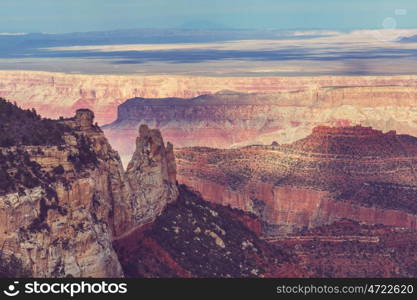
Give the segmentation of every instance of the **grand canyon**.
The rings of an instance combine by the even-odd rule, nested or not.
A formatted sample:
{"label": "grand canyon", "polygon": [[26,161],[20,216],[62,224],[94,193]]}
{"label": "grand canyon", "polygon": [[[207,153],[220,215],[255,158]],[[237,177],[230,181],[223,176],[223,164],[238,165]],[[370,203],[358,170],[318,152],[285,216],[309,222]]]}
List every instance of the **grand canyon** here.
{"label": "grand canyon", "polygon": [[36,6],[26,1],[0,3],[0,252],[0,277],[15,278],[301,278],[361,278],[417,278],[417,75],[416,70],[417,40],[416,5],[404,0],[382,4],[371,1],[337,3],[328,0],[312,1],[222,1],[122,1],[46,1]]}
{"label": "grand canyon", "polygon": [[306,137],[314,127],[322,125],[335,126],[347,126],[362,125],[385,131],[393,130],[405,134],[417,135],[413,104],[417,97],[417,78],[412,76],[346,77],[331,76],[323,77],[289,77],[229,78],[170,76],[131,76],[79,75],[33,72],[3,71],[0,75],[0,96],[16,102],[24,108],[34,108],[40,113],[51,118],[68,117],[78,108],[88,108],[94,111],[98,123],[103,129],[110,142],[119,153],[126,166],[134,150],[134,143],[140,123],[160,129],[163,136],[177,147],[202,146],[223,148],[244,146],[254,144],[288,143]]}
{"label": "grand canyon", "polygon": [[[1,128],[8,131],[0,139],[1,184],[0,189],[1,208],[2,276],[69,277],[220,277],[303,276],[302,268],[290,252],[263,241],[258,235],[259,227],[256,218],[244,212],[208,203],[197,194],[176,182],[176,167],[172,144],[165,144],[159,131],[142,125],[138,133],[135,153],[125,172],[118,154],[111,147],[100,129],[95,124],[93,111],[86,109],[78,109],[74,117],[55,121],[42,118],[33,111],[21,109],[9,102],[0,99]],[[202,264],[196,264],[195,257],[199,257]],[[23,128],[27,129],[19,134],[15,131]]]}
{"label": "grand canyon", "polygon": [[[56,120],[44,119],[33,110],[24,110],[7,101],[1,100],[2,129],[9,133],[1,138],[2,158],[2,252],[19,271],[18,276],[62,277],[66,276],[191,277],[391,277],[415,277],[414,244],[417,216],[415,205],[417,186],[413,167],[417,159],[417,138],[394,131],[384,132],[364,126],[316,126],[307,137],[286,144],[254,145],[220,149],[199,146],[176,148],[170,143],[165,144],[160,131],[143,124],[138,128],[134,154],[125,171],[118,153],[112,149],[103,132],[94,122],[94,113],[88,109],[78,109],[73,117]],[[399,255],[406,255],[407,259],[398,261]]]}

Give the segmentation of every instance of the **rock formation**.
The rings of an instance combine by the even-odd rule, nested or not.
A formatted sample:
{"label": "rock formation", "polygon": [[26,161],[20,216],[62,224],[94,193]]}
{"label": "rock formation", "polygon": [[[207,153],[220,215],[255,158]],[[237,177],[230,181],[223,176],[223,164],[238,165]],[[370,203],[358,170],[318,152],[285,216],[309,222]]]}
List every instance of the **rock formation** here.
{"label": "rock formation", "polygon": [[123,215],[128,213],[124,201],[128,191],[123,183],[123,171],[118,154],[112,150],[100,129],[92,124],[93,115],[91,111],[77,111],[76,118],[60,121],[71,129],[64,137],[65,144],[36,146],[24,145],[0,149],[2,156],[7,157],[8,163],[2,162],[2,168],[6,167],[7,177],[11,180],[10,184],[16,191],[1,194],[0,199],[0,222],[1,232],[0,239],[3,244],[4,254],[12,253],[19,257],[32,271],[33,276],[44,277],[86,276],[101,277],[119,277],[124,275],[111,243],[114,234],[120,230]]}
{"label": "rock formation", "polygon": [[188,148],[176,150],[179,182],[186,184],[201,192],[204,198],[213,202],[238,208],[257,214],[264,222],[264,235],[284,234],[333,222],[345,218],[362,222],[369,225],[378,224],[408,228],[413,230],[417,229],[417,207],[414,200],[417,196],[417,184],[414,167],[417,160],[417,138],[405,135],[399,135],[392,131],[385,133],[369,128],[358,126],[340,128],[318,127],[307,137],[291,144],[278,146],[254,146],[225,150],[206,148]]}
{"label": "rock formation", "polygon": [[[133,158],[126,177],[119,156],[111,147],[100,128],[93,124],[94,116],[93,112],[87,109],[77,110],[75,117],[56,121],[42,119],[33,112],[21,110],[2,100],[0,104],[0,114],[13,112],[19,115],[9,117],[12,123],[15,119],[30,123],[35,130],[47,124],[53,127],[50,132],[60,130],[62,135],[50,140],[48,144],[39,144],[34,138],[27,143],[24,136],[16,141],[16,145],[0,148],[1,181],[0,190],[0,244],[5,255],[15,254],[31,271],[33,276],[42,277],[88,276],[97,277],[123,277],[123,272],[112,245],[112,240],[145,223],[153,221],[167,203],[175,200],[178,194],[176,183],[175,164],[172,145],[165,147],[161,136],[158,131],[141,127],[141,134],[137,141],[138,149]],[[2,128],[10,128],[14,133],[14,128],[2,117]]]}
{"label": "rock formation", "polygon": [[151,222],[160,214],[167,204],[176,200],[178,196],[178,190],[176,184],[176,167],[172,144],[168,143],[167,147],[165,147],[160,131],[155,129],[150,130],[146,125],[141,125],[139,131],[139,136],[136,141],[136,150],[127,168],[126,174],[131,191],[131,196],[132,210],[135,225],[142,225]]}
{"label": "rock formation", "polygon": [[[89,75],[68,74],[28,71],[0,71],[0,96],[16,102],[24,108],[34,108],[45,117],[56,118],[60,116],[71,117],[74,110],[81,108],[89,108],[95,112],[97,122],[101,125],[113,122],[117,116],[117,106],[127,99],[135,97],[152,98],[177,97],[190,98],[225,90],[229,90],[247,93],[272,93],[282,91],[291,91],[306,90],[327,87],[413,87],[417,86],[416,76],[377,76],[373,77],[357,76],[279,77],[208,77],[186,76],[131,76]],[[355,91],[356,95],[364,100],[367,97],[362,97]],[[404,91],[404,95],[410,94],[408,91]]]}
{"label": "rock formation", "polygon": [[160,129],[164,138],[170,140],[178,147],[203,146],[219,148],[226,148],[257,144],[269,145],[274,141],[289,143],[305,137],[314,127],[322,125],[333,126],[344,126],[363,125],[386,131],[393,130],[405,134],[417,135],[417,116],[412,108],[417,98],[417,88],[408,86],[380,86],[348,87],[321,87],[288,92],[270,93],[255,93],[247,94],[232,92],[221,92],[189,99],[170,98],[162,99],[153,99],[135,98],[128,100],[119,106],[117,120],[111,124],[103,127],[106,135],[122,156],[133,154],[133,143],[139,124],[144,123]]}

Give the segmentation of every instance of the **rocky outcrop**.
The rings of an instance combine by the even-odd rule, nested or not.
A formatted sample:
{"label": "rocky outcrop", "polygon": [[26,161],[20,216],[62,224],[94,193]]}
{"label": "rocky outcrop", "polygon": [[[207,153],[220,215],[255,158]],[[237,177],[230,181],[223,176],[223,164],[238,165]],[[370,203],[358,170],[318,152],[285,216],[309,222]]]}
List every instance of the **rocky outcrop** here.
{"label": "rocky outcrop", "polygon": [[13,182],[16,192],[0,195],[0,238],[5,254],[15,254],[31,269],[33,276],[42,277],[88,276],[97,277],[122,277],[123,272],[112,246],[112,240],[115,233],[121,230],[123,219],[128,212],[125,206],[124,200],[128,193],[123,182],[123,171],[118,154],[112,150],[100,129],[92,124],[93,115],[91,111],[77,111],[76,118],[60,121],[72,129],[64,137],[65,143],[57,146],[20,146],[1,149],[2,155],[8,155],[8,164],[2,163],[9,175],[23,173],[23,180]]}
{"label": "rocky outcrop", "polygon": [[103,159],[106,163],[106,168],[100,171],[108,177],[106,184],[108,188],[106,191],[110,198],[110,201],[113,211],[109,213],[112,217],[111,222],[114,235],[118,235],[127,230],[132,225],[129,221],[131,218],[131,207],[128,199],[130,196],[130,188],[126,181],[124,171],[118,153],[112,149],[103,133],[93,122],[95,117],[93,111],[86,109],[78,109],[76,113],[75,117],[60,122],[73,129],[77,133],[87,137],[93,152]]}
{"label": "rocky outcrop", "polygon": [[224,150],[205,148],[188,148],[176,150],[179,181],[200,191],[205,199],[220,204],[227,205],[257,214],[265,222],[263,234],[268,235],[282,234],[331,223],[344,218],[355,220],[367,224],[381,224],[417,230],[417,207],[414,200],[417,196],[417,184],[414,167],[417,160],[417,138],[404,135],[398,135],[394,132],[385,133],[369,128],[357,126],[340,128],[318,127],[307,137],[292,144],[277,146],[254,146],[237,149]]}
{"label": "rocky outcrop", "polygon": [[168,203],[175,201],[178,196],[178,190],[176,184],[176,167],[172,144],[168,143],[167,147],[165,147],[161,134],[158,130],[150,129],[145,125],[141,125],[139,131],[139,136],[136,142],[136,149],[126,171],[127,178],[131,191],[132,212],[135,226],[141,225],[152,222],[162,211]]}
{"label": "rocky outcrop", "polygon": [[[100,128],[93,124],[94,116],[93,112],[87,109],[79,109],[73,118],[59,120],[63,134],[62,139],[56,139],[56,144],[29,145],[21,144],[0,148],[1,179],[8,182],[0,185],[0,242],[4,255],[16,255],[35,277],[122,277],[124,274],[112,245],[112,240],[145,223],[152,221],[161,211],[167,203],[176,199],[177,195],[175,163],[172,144],[165,147],[160,133],[156,130],[150,130],[145,126],[141,128],[141,134],[137,141],[138,149],[133,158],[126,177],[118,153],[112,149]],[[44,121],[31,112],[22,112],[27,115],[33,115],[32,121],[35,128]]]}

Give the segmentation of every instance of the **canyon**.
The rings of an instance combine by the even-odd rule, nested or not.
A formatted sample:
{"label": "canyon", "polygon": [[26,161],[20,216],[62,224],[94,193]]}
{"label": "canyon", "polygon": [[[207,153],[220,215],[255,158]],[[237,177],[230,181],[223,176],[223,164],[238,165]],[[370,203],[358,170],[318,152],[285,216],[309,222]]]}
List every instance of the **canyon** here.
{"label": "canyon", "polygon": [[9,256],[14,268],[19,261],[26,271],[14,274],[21,276],[54,277],[360,277],[416,277],[415,259],[417,218],[415,200],[417,191],[413,167],[417,157],[417,138],[390,131],[385,133],[368,127],[316,127],[310,135],[291,144],[219,149],[199,147],[177,149],[170,143],[165,144],[161,132],[144,124],[139,127],[134,154],[125,172],[117,152],[112,149],[103,132],[94,122],[94,113],[88,109],[78,109],[74,117],[55,120],[43,119],[32,110],[23,110],[4,100],[0,100],[1,127],[3,134],[0,138],[0,242],[2,246],[2,265]]}
{"label": "canyon", "polygon": [[409,86],[375,86],[353,87],[325,87],[302,90],[271,93],[242,93],[230,91],[222,91],[212,94],[202,95],[191,99],[177,98],[150,99],[144,98],[132,98],[119,106],[117,121],[102,127],[113,146],[118,150],[122,157],[129,157],[133,151],[132,143],[139,124],[144,123],[159,129],[166,140],[171,141],[177,147],[201,146],[219,148],[231,148],[257,144],[266,145],[276,142],[280,144],[293,142],[307,136],[314,127],[322,125],[333,126],[347,126],[362,125],[385,131],[394,130],[404,134],[417,135],[417,112],[413,107],[417,97],[417,88]]}
{"label": "canyon", "polygon": [[201,146],[220,148],[238,147],[255,144],[267,145],[275,141],[281,144],[293,142],[308,135],[314,127],[321,125],[334,126],[345,126],[362,125],[385,131],[394,130],[402,134],[417,135],[415,102],[417,97],[417,76],[328,76],[306,77],[209,77],[187,76],[136,76],[84,75],[26,71],[0,71],[0,96],[15,102],[23,108],[34,108],[41,114],[49,118],[70,117],[75,109],[86,108],[94,111],[97,123],[101,126],[114,149],[118,151],[126,168],[134,149],[135,141],[139,127],[142,123],[160,130],[164,139],[178,147]]}
{"label": "canyon", "polygon": [[[4,256],[15,255],[33,276],[46,277],[317,277],[416,277],[415,242],[417,226],[417,185],[414,166],[417,160],[417,112],[413,107],[417,97],[417,78],[412,76],[370,77],[230,78],[172,76],[95,76],[38,72],[0,71],[0,95],[6,96],[24,109],[16,120],[23,121],[11,127],[0,118],[0,229],[0,242]],[[43,119],[38,112],[58,120]],[[0,104],[0,114],[9,115],[8,109],[3,111]]]}
{"label": "canyon", "polygon": [[23,108],[34,108],[42,115],[49,118],[70,117],[77,108],[88,108],[94,111],[97,122],[101,125],[113,122],[117,117],[117,107],[128,99],[136,97],[151,98],[164,98],[168,97],[191,98],[206,94],[212,94],[224,90],[230,90],[245,93],[268,93],[319,89],[325,87],[404,87],[417,88],[417,76],[328,76],[306,77],[209,77],[187,76],[154,76],[132,75],[121,76],[103,75],[87,75],[29,71],[11,71],[1,70],[0,75],[0,97],[6,98],[10,101],[15,101]]}
{"label": "canyon", "polygon": [[94,113],[88,109],[78,109],[73,117],[56,120],[44,119],[33,110],[24,110],[0,98],[0,166],[0,224],[1,264],[0,275],[6,277],[192,277],[302,277],[309,273],[300,265],[297,256],[290,251],[262,240],[259,236],[260,224],[254,215],[207,202],[185,186],[177,186],[176,169],[173,145],[164,141],[159,130],[149,128],[144,124],[139,128],[135,152],[125,172],[118,154],[112,149],[100,128],[94,124]]}
{"label": "canyon", "polygon": [[256,214],[263,222],[262,235],[268,238],[278,235],[294,234],[304,229],[308,229],[333,223],[342,219],[349,219],[365,224],[391,226],[417,230],[417,208],[415,201],[417,194],[417,185],[414,167],[417,159],[417,139],[411,136],[398,134],[392,131],[386,133],[367,127],[358,126],[350,127],[331,127],[321,126],[316,128],[307,137],[290,144],[263,146],[249,146],[236,149],[217,149],[202,147],[176,149],[178,169],[178,180],[200,192],[206,200],[232,207]]}

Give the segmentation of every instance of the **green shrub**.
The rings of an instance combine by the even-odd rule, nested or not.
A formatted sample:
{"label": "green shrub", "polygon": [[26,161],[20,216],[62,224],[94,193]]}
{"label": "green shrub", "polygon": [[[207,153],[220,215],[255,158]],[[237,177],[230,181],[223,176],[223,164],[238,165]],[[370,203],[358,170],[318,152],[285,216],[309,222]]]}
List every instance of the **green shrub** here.
{"label": "green shrub", "polygon": [[53,169],[53,173],[57,175],[62,175],[66,172],[65,171],[62,165],[60,165],[58,166]]}
{"label": "green shrub", "polygon": [[0,278],[27,278],[32,277],[31,271],[28,268],[24,266],[23,262],[19,259],[13,254],[7,257],[3,252],[4,251],[0,251]]}
{"label": "green shrub", "polygon": [[43,118],[37,114],[36,110],[24,110],[13,104],[1,98],[0,99],[0,147],[8,147],[18,145],[59,145],[64,143],[63,137],[64,133],[69,132],[70,128],[54,120]]}

